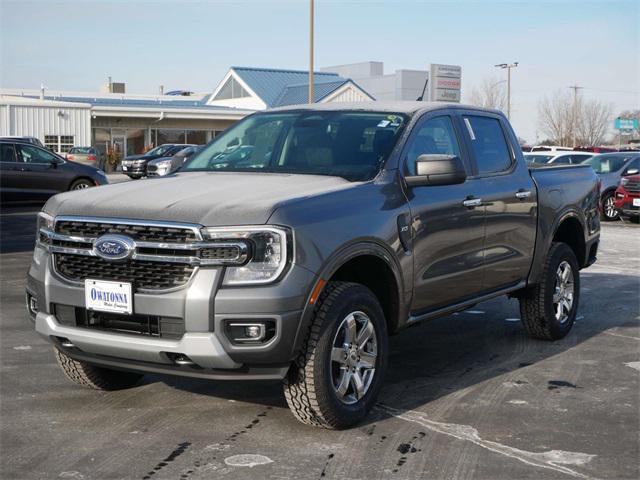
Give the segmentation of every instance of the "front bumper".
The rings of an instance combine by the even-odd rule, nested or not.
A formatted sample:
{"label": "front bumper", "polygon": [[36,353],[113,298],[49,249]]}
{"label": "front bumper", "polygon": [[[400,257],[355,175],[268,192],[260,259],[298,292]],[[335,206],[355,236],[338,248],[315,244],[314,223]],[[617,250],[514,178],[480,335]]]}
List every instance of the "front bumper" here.
{"label": "front bumper", "polygon": [[[184,320],[184,333],[179,340],[71,325],[61,322],[54,312],[56,304],[84,308],[85,295],[83,286],[68,282],[54,271],[51,254],[37,246],[27,277],[27,294],[36,298],[39,311],[32,319],[38,332],[70,356],[90,363],[123,369],[221,379],[283,378],[296,353],[294,347],[298,336],[302,312],[316,275],[302,268],[293,265],[280,282],[265,286],[244,288],[219,288],[223,267],[199,268],[186,286],[180,289],[161,293],[134,293],[134,314],[180,318]],[[239,345],[228,338],[225,329],[226,322],[265,320],[275,323],[275,335],[265,344]],[[175,356],[179,354],[188,356],[194,365],[182,366],[175,363]],[[64,348],[63,343],[74,345]]]}
{"label": "front bumper", "polygon": [[634,206],[633,203],[635,198],[636,202],[640,199],[640,193],[631,193],[620,187],[616,190],[615,197],[615,202],[614,204],[616,208],[622,215],[627,216],[640,216],[640,206]]}
{"label": "front bumper", "polygon": [[122,171],[124,174],[136,176],[142,176],[146,175],[146,164],[138,165],[134,165],[122,163]]}

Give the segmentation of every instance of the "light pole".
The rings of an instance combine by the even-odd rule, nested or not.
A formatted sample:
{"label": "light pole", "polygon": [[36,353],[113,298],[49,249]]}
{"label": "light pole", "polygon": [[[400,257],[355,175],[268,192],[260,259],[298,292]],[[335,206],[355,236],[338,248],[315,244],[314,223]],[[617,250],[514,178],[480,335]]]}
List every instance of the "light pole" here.
{"label": "light pole", "polygon": [[577,142],[576,138],[577,114],[577,106],[578,90],[583,88],[585,88],[577,85],[575,85],[568,87],[573,89],[573,96],[572,119],[572,147],[575,148]]}
{"label": "light pole", "polygon": [[514,62],[510,64],[507,63],[497,64],[493,66],[503,69],[507,69],[507,118],[510,119],[510,108],[511,104],[510,95],[511,89],[510,85],[511,81],[511,69],[518,66],[518,62]]}
{"label": "light pole", "polygon": [[309,104],[314,103],[314,41],[314,0],[310,0],[310,40],[309,63],[309,79],[308,100]]}

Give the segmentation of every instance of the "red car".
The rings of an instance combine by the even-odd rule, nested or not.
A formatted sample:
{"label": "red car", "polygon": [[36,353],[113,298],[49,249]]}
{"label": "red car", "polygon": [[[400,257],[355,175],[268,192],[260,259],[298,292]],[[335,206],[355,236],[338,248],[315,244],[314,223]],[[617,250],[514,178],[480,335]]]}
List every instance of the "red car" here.
{"label": "red car", "polygon": [[640,175],[633,175],[631,176],[623,177],[615,193],[615,207],[621,215],[630,217],[633,220],[637,222],[640,217]]}

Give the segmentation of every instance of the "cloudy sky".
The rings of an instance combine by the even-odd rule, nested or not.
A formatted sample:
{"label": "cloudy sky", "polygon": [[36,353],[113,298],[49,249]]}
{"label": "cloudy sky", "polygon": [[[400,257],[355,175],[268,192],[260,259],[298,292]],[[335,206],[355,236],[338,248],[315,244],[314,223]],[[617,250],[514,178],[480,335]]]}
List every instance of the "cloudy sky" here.
{"label": "cloudy sky", "polygon": [[[518,134],[531,142],[543,137],[537,122],[537,103],[542,97],[576,84],[584,87],[580,95],[614,104],[614,112],[640,107],[640,1],[492,1],[316,0],[316,67],[372,60],[384,61],[387,74],[401,68],[426,69],[429,63],[461,64],[463,75],[463,98],[486,77],[504,78],[504,72],[492,67],[497,63],[519,61],[520,65],[512,74],[512,119]],[[97,91],[108,75],[127,84],[128,93],[156,93],[160,84],[169,89],[186,89],[210,93],[230,65],[306,69],[308,52],[308,4],[307,0],[215,1],[62,1],[0,0],[0,87],[37,89],[42,81],[50,89]]]}

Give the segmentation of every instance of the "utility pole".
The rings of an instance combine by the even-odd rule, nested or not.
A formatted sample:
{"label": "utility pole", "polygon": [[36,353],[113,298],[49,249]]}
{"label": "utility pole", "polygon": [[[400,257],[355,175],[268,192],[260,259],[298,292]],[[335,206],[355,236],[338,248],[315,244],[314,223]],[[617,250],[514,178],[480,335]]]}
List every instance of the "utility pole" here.
{"label": "utility pole", "polygon": [[510,119],[511,99],[511,86],[510,88],[511,80],[511,69],[518,67],[519,62],[514,62],[510,64],[507,63],[497,64],[493,66],[503,69],[507,69],[507,118]]}
{"label": "utility pole", "polygon": [[573,97],[572,120],[572,146],[574,149],[577,145],[576,136],[577,105],[577,94],[578,90],[583,88],[585,88],[577,85],[575,85],[568,87],[573,89]]}
{"label": "utility pole", "polygon": [[310,0],[310,35],[309,42],[310,40],[309,63],[309,81],[308,100],[309,104],[314,104],[314,0]]}

